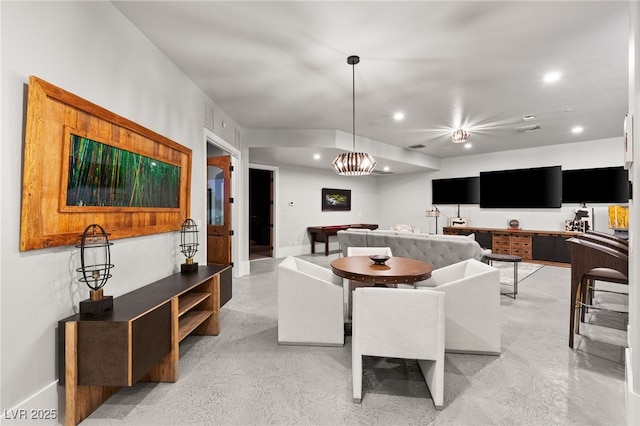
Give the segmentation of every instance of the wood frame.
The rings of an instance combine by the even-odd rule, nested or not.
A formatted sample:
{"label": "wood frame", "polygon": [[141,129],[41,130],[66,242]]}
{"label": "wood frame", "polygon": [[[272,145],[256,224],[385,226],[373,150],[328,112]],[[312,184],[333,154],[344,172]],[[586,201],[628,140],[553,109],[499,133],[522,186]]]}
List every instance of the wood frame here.
{"label": "wood frame", "polygon": [[[344,189],[340,189],[322,188],[322,211],[351,211],[351,190]],[[345,197],[345,201],[333,203],[328,200],[334,195],[336,195],[341,197]]]}
{"label": "wood frame", "polygon": [[[98,222],[110,235],[111,240],[180,230],[183,221],[190,216],[192,150],[90,102],[53,85],[35,76],[30,76],[29,83],[24,154],[20,247],[21,251],[76,244],[79,236],[88,225]],[[71,133],[180,167],[179,190],[179,208],[95,206],[68,207],[62,193],[67,179],[68,168],[69,137]]]}

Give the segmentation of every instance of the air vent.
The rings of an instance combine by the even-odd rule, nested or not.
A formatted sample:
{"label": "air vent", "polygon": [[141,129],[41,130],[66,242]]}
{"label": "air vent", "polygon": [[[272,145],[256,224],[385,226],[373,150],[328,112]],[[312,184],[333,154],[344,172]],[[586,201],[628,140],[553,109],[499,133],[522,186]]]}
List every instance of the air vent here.
{"label": "air vent", "polygon": [[414,149],[425,148],[426,146],[422,144],[418,144],[414,145],[407,147],[410,149]]}
{"label": "air vent", "polygon": [[542,129],[542,126],[539,124],[535,124],[535,125],[519,127],[515,128],[515,130],[519,133],[526,133],[538,131]]}

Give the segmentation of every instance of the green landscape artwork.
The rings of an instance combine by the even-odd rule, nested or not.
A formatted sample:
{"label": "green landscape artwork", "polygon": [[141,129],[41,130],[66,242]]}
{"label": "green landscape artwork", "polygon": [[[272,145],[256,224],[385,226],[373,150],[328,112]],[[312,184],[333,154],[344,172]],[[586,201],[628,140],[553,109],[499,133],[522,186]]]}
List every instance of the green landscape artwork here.
{"label": "green landscape artwork", "polygon": [[160,208],[179,208],[180,167],[76,135],[71,134],[71,141],[67,193],[67,206],[95,206],[118,207]]}

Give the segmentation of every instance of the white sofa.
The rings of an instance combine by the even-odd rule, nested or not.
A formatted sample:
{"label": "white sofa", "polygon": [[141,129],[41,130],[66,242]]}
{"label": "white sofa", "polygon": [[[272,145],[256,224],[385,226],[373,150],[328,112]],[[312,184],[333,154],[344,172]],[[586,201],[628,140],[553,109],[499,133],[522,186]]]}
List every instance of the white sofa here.
{"label": "white sofa", "polygon": [[500,355],[501,350],[500,280],[500,273],[498,269],[474,259],[469,259],[433,271],[430,279],[415,284],[418,291],[423,289],[440,291],[446,293],[445,308],[446,324],[445,351],[450,352]]}
{"label": "white sofa", "polygon": [[344,346],[344,296],[342,280],[329,269],[316,265],[301,259],[289,256],[278,265],[278,343],[296,345],[337,346]]}
{"label": "white sofa", "polygon": [[490,251],[483,249],[475,240],[473,236],[443,235],[433,235],[417,233],[380,230],[350,229],[336,232],[343,256],[347,256],[348,247],[389,247],[395,256],[417,259],[426,262],[436,269],[468,259],[482,260],[485,254]]}

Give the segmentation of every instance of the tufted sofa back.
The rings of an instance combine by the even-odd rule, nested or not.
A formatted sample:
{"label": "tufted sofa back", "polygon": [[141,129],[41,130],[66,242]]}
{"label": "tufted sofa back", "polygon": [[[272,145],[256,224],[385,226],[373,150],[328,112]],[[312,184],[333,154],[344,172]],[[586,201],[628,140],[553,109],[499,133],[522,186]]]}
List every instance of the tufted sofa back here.
{"label": "tufted sofa back", "polygon": [[472,237],[464,236],[434,235],[387,231],[369,231],[365,232],[349,230],[337,232],[338,239],[343,255],[347,256],[347,248],[353,246],[360,247],[364,246],[371,247],[390,247],[394,256],[417,259],[432,265],[435,269],[468,259],[482,260],[485,252],[477,242]]}

